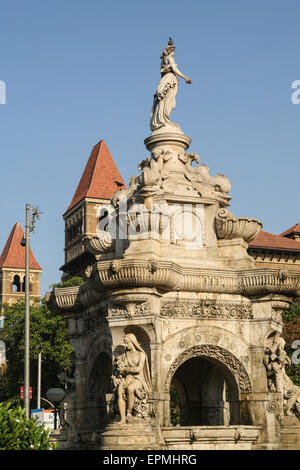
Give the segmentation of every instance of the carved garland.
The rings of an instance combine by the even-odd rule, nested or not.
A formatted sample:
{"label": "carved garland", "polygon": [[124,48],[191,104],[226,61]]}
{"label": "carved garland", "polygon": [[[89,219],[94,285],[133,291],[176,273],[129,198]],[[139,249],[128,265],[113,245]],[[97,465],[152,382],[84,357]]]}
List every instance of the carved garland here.
{"label": "carved garland", "polygon": [[160,314],[165,317],[188,317],[209,318],[241,319],[249,319],[253,318],[252,308],[252,304],[232,302],[218,302],[207,300],[198,302],[186,301],[168,301],[162,303]]}
{"label": "carved garland", "polygon": [[191,358],[202,356],[204,356],[216,359],[226,366],[234,377],[240,393],[251,393],[252,389],[250,380],[247,371],[239,360],[227,350],[218,346],[205,344],[207,345],[201,345],[195,346],[187,350],[179,356],[178,356],[169,369],[166,379],[164,389],[165,393],[169,393],[170,385],[173,377],[177,369],[186,361]]}

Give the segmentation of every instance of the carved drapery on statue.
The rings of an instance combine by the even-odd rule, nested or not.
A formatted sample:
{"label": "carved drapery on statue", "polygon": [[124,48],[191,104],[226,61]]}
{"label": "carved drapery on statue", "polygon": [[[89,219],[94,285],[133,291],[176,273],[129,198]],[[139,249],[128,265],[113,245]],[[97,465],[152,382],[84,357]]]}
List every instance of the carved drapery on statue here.
{"label": "carved drapery on statue", "polygon": [[150,130],[153,132],[165,127],[167,132],[177,132],[182,133],[178,124],[170,121],[170,115],[176,104],[176,98],[178,87],[178,81],[177,76],[182,77],[187,83],[191,83],[193,81],[188,77],[187,77],[180,72],[174,59],[174,55],[175,47],[171,38],[169,38],[169,42],[167,47],[163,51],[161,58],[162,59],[160,72],[162,77],[160,81],[154,97],[150,121]]}

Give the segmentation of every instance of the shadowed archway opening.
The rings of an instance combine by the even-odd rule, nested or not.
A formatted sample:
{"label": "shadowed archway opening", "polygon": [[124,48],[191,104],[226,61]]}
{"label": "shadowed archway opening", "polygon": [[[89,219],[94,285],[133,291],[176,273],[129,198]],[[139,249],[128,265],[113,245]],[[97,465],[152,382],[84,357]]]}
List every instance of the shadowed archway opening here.
{"label": "shadowed archway opening", "polygon": [[88,377],[87,386],[89,406],[86,412],[86,417],[85,428],[101,428],[105,426],[107,421],[107,413],[106,394],[111,392],[112,361],[111,356],[105,352],[100,352],[94,361]]}
{"label": "shadowed archway opening", "polygon": [[215,425],[222,426],[240,424],[239,395],[238,387],[235,379],[231,371],[217,359],[208,357],[201,356],[191,358],[181,364],[173,375],[170,387],[170,417],[172,425],[188,426],[192,425],[205,426]]}

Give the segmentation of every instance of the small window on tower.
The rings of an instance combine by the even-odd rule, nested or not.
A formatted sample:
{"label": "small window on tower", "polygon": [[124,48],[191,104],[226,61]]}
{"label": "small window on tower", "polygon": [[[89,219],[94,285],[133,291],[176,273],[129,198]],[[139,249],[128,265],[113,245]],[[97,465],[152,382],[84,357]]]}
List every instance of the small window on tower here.
{"label": "small window on tower", "polygon": [[109,215],[108,211],[104,208],[102,208],[100,213],[99,222],[99,226],[100,230],[108,231],[108,215]]}
{"label": "small window on tower", "polygon": [[20,277],[19,275],[15,275],[13,281],[11,288],[12,288],[12,292],[21,292],[21,286]]}

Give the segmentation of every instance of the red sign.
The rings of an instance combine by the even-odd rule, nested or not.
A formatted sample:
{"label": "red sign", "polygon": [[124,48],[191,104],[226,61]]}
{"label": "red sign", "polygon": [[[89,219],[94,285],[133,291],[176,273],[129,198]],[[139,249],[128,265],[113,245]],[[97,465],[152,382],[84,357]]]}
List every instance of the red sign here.
{"label": "red sign", "polygon": [[[20,399],[23,400],[24,400],[24,388],[22,385],[20,388]],[[29,390],[29,398],[31,401],[32,397],[32,388],[30,385]]]}

